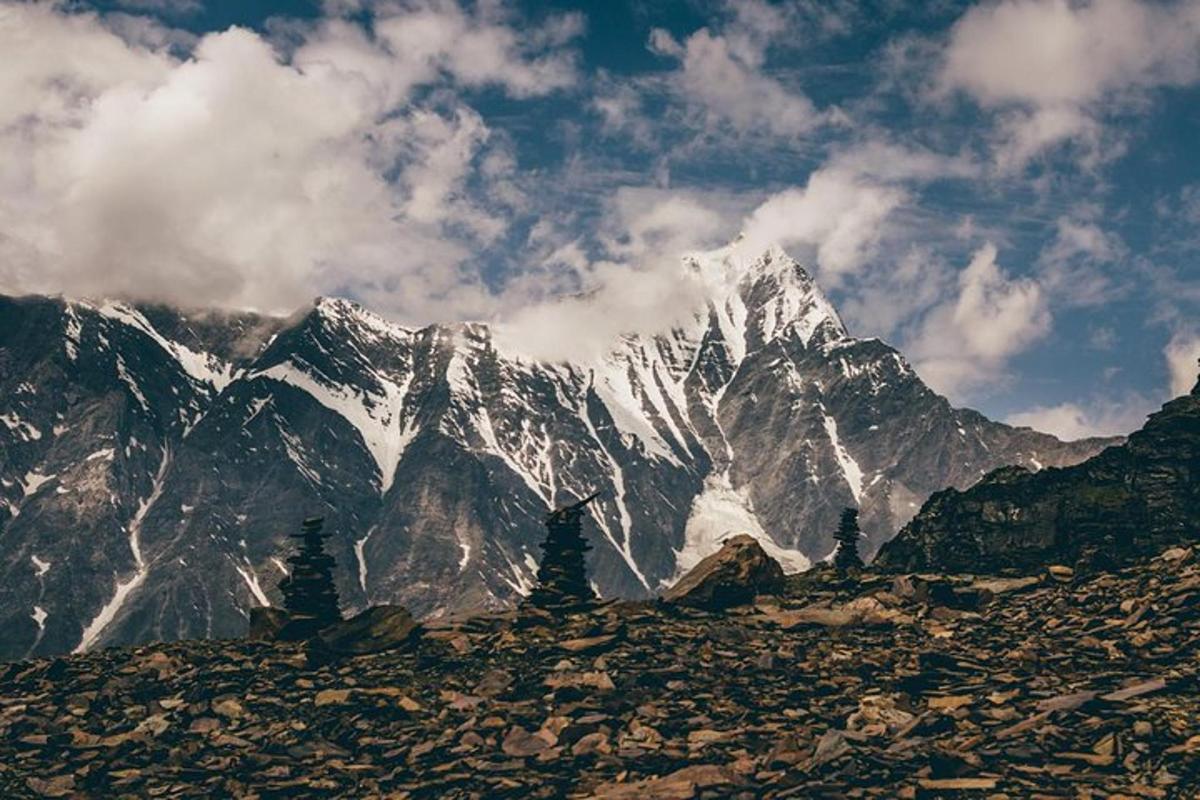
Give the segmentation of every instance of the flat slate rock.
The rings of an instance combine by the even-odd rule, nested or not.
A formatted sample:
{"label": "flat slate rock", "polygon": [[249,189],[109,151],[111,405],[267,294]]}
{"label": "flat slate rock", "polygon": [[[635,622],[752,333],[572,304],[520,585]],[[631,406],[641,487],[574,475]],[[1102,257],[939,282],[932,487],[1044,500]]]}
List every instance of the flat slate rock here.
{"label": "flat slate rock", "polygon": [[359,655],[379,652],[403,646],[410,643],[419,626],[407,610],[397,605],[380,605],[371,607],[352,617],[322,629],[317,636],[322,646],[335,653],[349,655]]}

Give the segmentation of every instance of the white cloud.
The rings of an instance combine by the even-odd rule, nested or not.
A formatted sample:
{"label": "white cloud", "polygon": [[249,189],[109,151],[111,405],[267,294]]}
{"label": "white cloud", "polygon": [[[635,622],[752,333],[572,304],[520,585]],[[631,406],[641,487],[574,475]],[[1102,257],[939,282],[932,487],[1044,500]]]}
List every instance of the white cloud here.
{"label": "white cloud", "polygon": [[1194,0],[1160,3],[1139,2],[1135,0],[1095,0],[1071,3],[1066,0],[1007,0],[975,6],[954,24],[941,78],[946,88],[962,88],[990,106],[1017,101],[1043,107],[1084,104],[1101,98],[1106,92],[1134,87],[1176,84],[1195,81],[1200,64],[1197,42],[1200,35],[1200,6]]}
{"label": "white cloud", "polygon": [[795,136],[810,131],[822,121],[822,115],[804,93],[791,88],[765,72],[764,65],[767,49],[773,39],[789,29],[782,11],[760,1],[734,4],[735,19],[719,33],[702,27],[680,43],[665,30],[655,29],[650,33],[649,48],[660,55],[680,61],[680,67],[670,78],[675,90],[689,105],[700,113],[705,124],[712,127],[727,126],[738,134],[764,134],[781,137]]}
{"label": "white cloud", "polygon": [[147,89],[159,81],[171,62],[167,56],[127,46],[121,38],[101,27],[93,14],[64,14],[54,4],[0,4],[0,37],[5,55],[5,67],[0,73],[0,130],[10,130],[18,126],[28,135],[38,135],[44,127],[76,125],[84,120],[90,100],[115,84]]}
{"label": "white cloud", "polygon": [[[490,313],[493,302],[467,258],[476,242],[497,238],[506,227],[505,158],[480,116],[457,100],[453,87],[492,85],[517,98],[553,91],[576,80],[572,56],[559,46],[579,32],[578,18],[556,18],[522,36],[485,6],[470,14],[449,2],[380,9],[370,38],[359,25],[337,19],[299,30],[300,42],[289,54],[252,31],[236,28],[202,37],[186,59],[174,58],[163,41],[121,39],[95,14],[68,13],[54,4],[0,4],[0,50],[6,54],[6,69],[0,72],[0,149],[0,286],[11,291],[69,291],[76,294],[123,294],[187,302],[288,309],[322,292],[353,292],[396,316],[444,317]],[[497,209],[469,200],[463,186],[470,180],[483,185],[482,196],[502,199]],[[444,87],[431,101],[413,106],[416,87]]]}
{"label": "white cloud", "polygon": [[1069,306],[1098,306],[1112,301],[1122,290],[1122,282],[1110,267],[1123,261],[1127,255],[1127,248],[1119,236],[1104,230],[1093,220],[1062,215],[1056,222],[1054,239],[1046,245],[1038,256],[1039,278],[1042,286],[1063,304]]}
{"label": "white cloud", "polygon": [[[1131,393],[1120,400],[1099,398],[1083,404],[1068,402],[1052,406],[1037,406],[1009,416],[1007,422],[1014,425],[1024,425],[1067,439],[1073,439],[1091,436],[1125,435],[1141,427],[1147,415],[1156,410],[1157,403],[1141,394]],[[1181,331],[1175,334],[1162,350],[1169,375],[1169,383],[1166,392],[1169,399],[1189,393],[1196,384],[1200,370],[1200,336],[1191,332]]]}
{"label": "white cloud", "polygon": [[[708,249],[729,239],[728,217],[717,208],[688,193],[642,188],[619,189],[610,202],[601,237],[605,257],[589,260],[575,241],[561,244],[545,259],[549,275],[528,275],[508,293],[521,304],[511,309],[496,334],[506,345],[537,359],[598,358],[623,334],[661,332],[686,321],[704,303],[704,288],[695,276],[684,268],[681,257],[686,252]],[[533,284],[541,284],[544,295],[535,302],[528,301],[538,291]],[[576,290],[562,295],[564,285]]]}
{"label": "white cloud", "polygon": [[904,190],[872,181],[846,169],[826,168],[813,173],[804,187],[785,190],[769,198],[750,214],[742,224],[749,251],[757,251],[775,243],[785,247],[799,246],[813,250],[820,276],[827,285],[836,284],[840,277],[860,269],[872,254],[882,235],[884,222],[908,197]]}
{"label": "white cloud", "polygon": [[1064,440],[1073,440],[1096,436],[1126,435],[1141,427],[1154,405],[1141,395],[1132,395],[1121,401],[1111,401],[1099,400],[1082,405],[1069,402],[1051,406],[1036,406],[1025,411],[1011,415],[1005,421],[1012,425],[1028,427],[1054,435]]}
{"label": "white cloud", "polygon": [[980,164],[968,154],[947,155],[924,148],[902,145],[883,139],[869,139],[854,145],[835,150],[826,167],[885,182],[924,182],[942,179],[968,179],[980,176],[983,170]]}
{"label": "white cloud", "polygon": [[1082,143],[1089,160],[1110,158],[1100,121],[1113,99],[1153,87],[1188,84],[1200,78],[1200,2],[1192,0],[1159,3],[1136,0],[1006,0],[975,5],[952,27],[938,78],[940,92],[963,91],[987,108],[1005,110],[996,154],[999,167],[1016,170],[1047,149],[1067,141]]}
{"label": "white cloud", "polygon": [[[1082,164],[1090,168],[1120,154],[1119,146],[1105,138],[1105,128],[1093,116],[1075,107],[1052,107],[1046,108],[1008,110],[999,116],[997,129],[992,141],[996,167],[1003,173],[1018,172],[1036,158],[1057,147],[1072,144],[1076,145]],[[1106,153],[1105,144],[1111,145]]]}
{"label": "white cloud", "polygon": [[489,16],[487,5],[483,5],[484,13],[471,17],[454,2],[433,2],[410,11],[388,15],[376,21],[373,27],[377,38],[391,58],[391,69],[412,70],[426,83],[429,73],[443,71],[465,86],[501,85],[514,97],[536,96],[571,85],[578,79],[572,55],[556,49],[546,54],[529,52],[529,45],[558,48],[582,32],[583,18],[576,14],[552,19],[547,29],[529,28],[519,35],[516,29]]}
{"label": "white cloud", "polygon": [[1042,288],[1032,279],[1010,277],[996,263],[997,249],[989,242],[975,252],[967,268],[958,274],[958,294],[932,308],[924,318],[919,329],[906,348],[923,379],[935,390],[958,399],[972,389],[1002,380],[1008,359],[1026,349],[1050,329],[1051,317]]}
{"label": "white cloud", "polygon": [[1189,393],[1196,386],[1200,359],[1200,335],[1187,332],[1177,332],[1164,349],[1164,356],[1167,361],[1170,378],[1170,396],[1173,397]]}

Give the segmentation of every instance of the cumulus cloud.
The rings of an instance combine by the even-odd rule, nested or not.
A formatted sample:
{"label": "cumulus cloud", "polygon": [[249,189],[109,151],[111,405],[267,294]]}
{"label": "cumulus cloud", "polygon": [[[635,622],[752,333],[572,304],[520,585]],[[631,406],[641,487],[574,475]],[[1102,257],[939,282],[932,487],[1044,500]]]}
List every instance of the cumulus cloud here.
{"label": "cumulus cloud", "polygon": [[[683,323],[704,304],[705,291],[697,276],[685,269],[680,255],[721,245],[730,237],[726,213],[691,193],[642,188],[625,188],[617,191],[609,204],[601,235],[603,255],[591,260],[575,241],[558,244],[542,264],[548,274],[524,277],[525,282],[550,287],[550,293],[511,310],[496,332],[505,345],[534,358],[552,360],[600,357],[620,335],[659,332]],[[528,300],[533,286],[514,287],[514,295]]]}
{"label": "cumulus cloud", "polygon": [[997,263],[997,248],[989,242],[976,251],[967,267],[958,274],[957,296],[938,304],[926,314],[917,333],[907,344],[907,350],[914,359],[917,370],[932,388],[953,398],[960,398],[969,390],[1001,380],[1008,359],[1026,349],[1050,329],[1051,317],[1042,288],[1032,279],[1010,277]]}
{"label": "cumulus cloud", "polygon": [[712,127],[726,126],[737,134],[753,133],[784,137],[806,133],[821,123],[822,115],[804,93],[769,75],[765,69],[767,49],[780,37],[794,28],[786,10],[757,0],[730,4],[734,17],[718,31],[702,27],[680,42],[664,29],[652,30],[648,45],[654,53],[679,61],[679,67],[669,79],[676,92]]}
{"label": "cumulus cloud", "polygon": [[1166,359],[1170,378],[1170,395],[1173,397],[1189,393],[1197,382],[1200,358],[1200,336],[1193,332],[1177,332],[1164,349],[1164,355]]}
{"label": "cumulus cloud", "polygon": [[1135,0],[1095,0],[1072,3],[1062,0],[1008,0],[980,5],[969,10],[954,26],[941,78],[948,87],[964,89],[985,103],[1026,102],[1041,106],[1076,105],[1099,99],[1108,91],[1134,87],[1194,81],[1200,60],[1196,47],[1200,21],[1200,9],[1195,2],[1148,3]]}
{"label": "cumulus cloud", "polygon": [[1101,123],[1105,103],[1153,87],[1189,84],[1200,78],[1200,2],[1189,0],[1158,3],[1139,0],[1090,0],[1081,3],[1064,0],[1005,0],[973,6],[951,29],[938,80],[940,92],[962,91],[987,108],[1003,111],[996,159],[1002,168],[1015,169],[1050,148],[1068,141],[1082,142],[1091,159],[1105,159]]}
{"label": "cumulus cloud", "polygon": [[[1067,439],[1074,439],[1092,436],[1125,435],[1141,427],[1147,415],[1157,409],[1157,401],[1138,393],[1130,393],[1122,398],[1096,398],[1084,403],[1067,402],[1050,406],[1036,406],[1022,412],[1010,415],[1006,421],[1014,425],[1023,425]],[[1200,335],[1185,330],[1175,334],[1163,349],[1169,380],[1164,392],[1169,399],[1189,393],[1196,384],[1200,370]]]}
{"label": "cumulus cloud", "polygon": [[825,284],[834,285],[844,275],[860,269],[872,254],[882,235],[883,222],[908,198],[903,189],[873,181],[847,169],[833,167],[819,170],[812,174],[803,188],[787,189],[767,199],[746,218],[742,229],[750,251],[764,249],[775,242],[785,247],[798,246],[815,254],[815,263]]}
{"label": "cumulus cloud", "polygon": [[951,264],[930,247],[913,243],[896,262],[883,265],[862,276],[839,305],[839,312],[853,330],[869,332],[873,335],[891,338],[914,320],[919,320],[928,310],[954,293],[957,287],[956,274]]}
{"label": "cumulus cloud", "polygon": [[[568,42],[581,30],[578,17],[555,18],[523,37],[486,9],[469,13],[452,2],[381,7],[369,33],[358,23],[335,18],[301,30],[288,48],[238,28],[206,35],[182,58],[166,44],[121,38],[104,18],[50,4],[0,5],[0,48],[8,57],[0,78],[0,145],[8,155],[0,168],[0,286],[13,290],[126,295],[282,310],[324,292],[351,291],[397,316],[487,314],[492,299],[467,261],[473,245],[498,237],[505,227],[504,208],[483,208],[464,191],[466,183],[503,183],[504,144],[490,144],[488,125],[453,93],[455,88],[493,86],[516,99],[555,91],[576,80]],[[420,101],[414,92],[423,86],[450,89]]]}

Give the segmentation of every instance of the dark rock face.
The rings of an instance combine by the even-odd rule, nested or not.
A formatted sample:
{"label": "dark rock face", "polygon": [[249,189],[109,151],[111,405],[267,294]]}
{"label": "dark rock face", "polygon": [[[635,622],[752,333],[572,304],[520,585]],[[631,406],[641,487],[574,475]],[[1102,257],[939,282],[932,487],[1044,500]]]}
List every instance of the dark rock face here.
{"label": "dark rock face", "polygon": [[752,536],[742,534],[727,539],[718,552],[706,557],[691,571],[663,594],[663,599],[677,604],[709,609],[720,609],[752,602],[756,596],[774,594],[782,590],[784,583],[784,574],[778,562],[769,556]]}
{"label": "dark rock face", "polygon": [[571,498],[602,491],[582,520],[589,579],[603,597],[650,597],[698,563],[729,533],[749,530],[791,572],[828,555],[841,509],[858,506],[867,557],[938,488],[969,485],[999,465],[1069,465],[1096,453],[1105,441],[1064,442],[955,408],[924,385],[897,352],[880,341],[853,339],[806,272],[776,249],[748,262],[721,252],[689,263],[712,286],[708,308],[687,325],[659,337],[624,337],[601,359],[545,365],[523,357],[485,324],[438,325],[415,330],[389,323],[349,302],[328,299],[289,319],[40,298],[0,300],[0,659],[55,653],[119,643],[243,634],[251,608],[282,603],[277,586],[293,548],[287,536],[305,515],[325,517],[340,602],[350,611],[381,603],[401,603],[419,617],[514,604],[535,584],[544,515]]}
{"label": "dark rock face", "polygon": [[1033,473],[1018,466],[997,470],[967,491],[946,490],[932,496],[915,519],[881,551],[876,566],[903,570],[940,569],[987,572],[1005,568],[1036,571],[1048,564],[1079,564],[1086,569],[1118,563],[1131,556],[1153,554],[1175,545],[1200,540],[1200,383],[1190,394],[1168,402],[1121,446],[1115,446],[1076,466]]}

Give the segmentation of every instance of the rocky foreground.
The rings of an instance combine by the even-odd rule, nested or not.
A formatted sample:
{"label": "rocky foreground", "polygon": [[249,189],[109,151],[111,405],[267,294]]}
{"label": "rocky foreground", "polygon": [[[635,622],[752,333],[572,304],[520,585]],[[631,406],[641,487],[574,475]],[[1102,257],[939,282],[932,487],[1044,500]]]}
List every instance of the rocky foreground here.
{"label": "rocky foreground", "polygon": [[855,588],[816,575],[792,581],[785,595],[716,613],[664,603],[612,604],[559,619],[543,612],[515,612],[431,624],[403,650],[332,661],[297,644],[236,641],[185,642],[15,664],[0,669],[0,796],[207,797],[594,797],[598,798],[783,797],[1194,798],[1200,793],[1200,565],[1193,550],[1179,548],[1119,572],[1082,578],[1059,566],[1036,578],[867,577]]}

